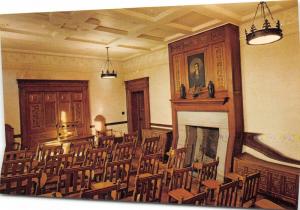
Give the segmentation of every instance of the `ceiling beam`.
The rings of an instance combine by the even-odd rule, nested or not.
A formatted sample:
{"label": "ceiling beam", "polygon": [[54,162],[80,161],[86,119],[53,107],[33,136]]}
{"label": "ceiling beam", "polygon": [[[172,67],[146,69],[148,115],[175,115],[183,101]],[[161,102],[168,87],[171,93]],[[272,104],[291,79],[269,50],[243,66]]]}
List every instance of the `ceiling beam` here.
{"label": "ceiling beam", "polygon": [[97,26],[94,30],[106,32],[114,34],[123,35],[127,35],[128,33],[128,31],[123,30],[109,27],[101,26]]}
{"label": "ceiling beam", "polygon": [[194,27],[193,27],[192,31],[195,32],[203,31],[208,29],[211,28],[216,27],[216,26],[221,24],[225,22],[220,21],[222,20],[215,19],[210,21],[209,21]]}
{"label": "ceiling beam", "polygon": [[236,25],[239,25],[242,17],[228,10],[221,7],[222,6],[210,5],[202,5],[204,6],[194,8],[193,11],[211,18],[215,19],[216,17],[221,20],[225,22],[230,22]]}
{"label": "ceiling beam", "polygon": [[72,37],[66,37],[65,40],[74,41],[87,43],[99,45],[107,45],[108,43],[98,41],[85,39],[78,38]]}
{"label": "ceiling beam", "polygon": [[118,45],[118,47],[120,47],[130,49],[136,50],[147,51],[147,52],[151,51],[151,49],[142,47],[135,46],[129,45]]}

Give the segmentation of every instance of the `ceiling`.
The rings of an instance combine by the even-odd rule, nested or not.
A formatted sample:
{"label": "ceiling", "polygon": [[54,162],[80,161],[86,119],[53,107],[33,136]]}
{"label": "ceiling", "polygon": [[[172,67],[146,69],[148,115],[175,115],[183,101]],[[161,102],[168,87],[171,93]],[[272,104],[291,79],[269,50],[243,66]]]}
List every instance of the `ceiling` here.
{"label": "ceiling", "polygon": [[[242,4],[229,4],[207,5],[189,6],[141,8],[105,10],[40,13],[5,15],[0,15],[0,28],[2,39],[2,47],[4,51],[28,52],[41,54],[64,55],[97,58],[105,58],[106,54],[106,46],[110,47],[110,55],[113,59],[123,61],[139,55],[145,54],[158,49],[164,48],[168,43],[180,38],[185,37],[227,23],[231,23],[239,25],[252,19],[257,5],[257,3],[244,3]],[[289,1],[274,1],[268,3],[272,13],[293,7],[297,5],[297,0],[291,0]]]}

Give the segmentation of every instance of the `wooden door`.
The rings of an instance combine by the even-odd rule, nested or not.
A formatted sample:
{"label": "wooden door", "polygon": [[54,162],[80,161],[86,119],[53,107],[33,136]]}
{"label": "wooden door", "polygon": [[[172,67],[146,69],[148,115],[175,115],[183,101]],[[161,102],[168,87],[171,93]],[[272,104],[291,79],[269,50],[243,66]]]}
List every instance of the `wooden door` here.
{"label": "wooden door", "polygon": [[128,132],[130,133],[136,131],[140,131],[139,134],[139,141],[141,141],[141,129],[144,128],[150,128],[150,112],[149,89],[149,78],[147,77],[145,78],[138,79],[127,81],[125,81],[126,89],[127,112],[128,126]]}
{"label": "wooden door", "polygon": [[141,138],[142,129],[145,128],[145,118],[144,99],[144,95],[143,91],[136,91],[138,92],[134,92],[130,93],[132,94],[131,98],[132,98],[131,104],[132,108],[132,126],[133,132],[138,132],[139,138]]}

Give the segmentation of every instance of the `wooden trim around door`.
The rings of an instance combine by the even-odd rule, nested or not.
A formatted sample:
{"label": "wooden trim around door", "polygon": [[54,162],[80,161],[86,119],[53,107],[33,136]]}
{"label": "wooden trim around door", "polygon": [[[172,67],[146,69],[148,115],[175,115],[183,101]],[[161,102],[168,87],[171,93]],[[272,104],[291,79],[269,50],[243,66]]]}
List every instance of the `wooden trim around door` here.
{"label": "wooden trim around door", "polygon": [[142,78],[132,80],[126,81],[125,80],[126,93],[127,113],[128,128],[128,132],[133,132],[132,124],[133,126],[132,117],[132,113],[131,98],[131,94],[132,92],[143,91],[144,95],[144,101],[145,121],[145,128],[149,128],[151,127],[150,124],[151,120],[150,119],[150,109],[149,90],[149,77],[146,77]]}

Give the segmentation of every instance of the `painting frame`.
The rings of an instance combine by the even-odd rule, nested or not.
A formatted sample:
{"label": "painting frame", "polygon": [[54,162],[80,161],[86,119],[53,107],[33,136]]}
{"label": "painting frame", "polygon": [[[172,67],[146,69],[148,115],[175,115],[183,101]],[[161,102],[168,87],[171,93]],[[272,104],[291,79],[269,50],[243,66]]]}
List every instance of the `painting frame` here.
{"label": "painting frame", "polygon": [[208,71],[209,65],[207,53],[207,48],[201,48],[203,49],[198,49],[185,54],[185,83],[188,90],[188,93],[191,95],[202,92],[207,91],[208,77]]}

